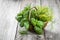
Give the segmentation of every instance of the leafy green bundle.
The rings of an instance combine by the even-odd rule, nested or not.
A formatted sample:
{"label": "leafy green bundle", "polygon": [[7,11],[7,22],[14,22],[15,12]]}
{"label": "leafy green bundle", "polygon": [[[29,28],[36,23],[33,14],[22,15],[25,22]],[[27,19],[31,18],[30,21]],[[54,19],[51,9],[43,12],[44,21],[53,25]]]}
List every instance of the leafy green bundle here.
{"label": "leafy green bundle", "polygon": [[[43,26],[44,28],[45,22],[51,21],[53,16],[52,13],[52,11],[49,7],[45,6],[37,6],[39,5],[32,7],[30,6],[32,5],[28,5],[24,7],[24,9],[17,14],[16,19],[19,23],[21,27],[25,27],[27,31],[28,30],[29,30],[30,25],[29,27],[30,24],[34,26],[34,28],[33,28],[36,33],[38,34],[42,34],[43,32],[43,28],[42,30]],[[22,33],[24,31],[19,32]]]}

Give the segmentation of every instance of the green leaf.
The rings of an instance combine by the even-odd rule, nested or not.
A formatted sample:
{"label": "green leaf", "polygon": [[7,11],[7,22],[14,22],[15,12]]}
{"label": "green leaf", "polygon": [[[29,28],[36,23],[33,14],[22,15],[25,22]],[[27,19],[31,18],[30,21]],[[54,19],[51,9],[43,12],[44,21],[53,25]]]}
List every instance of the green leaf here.
{"label": "green leaf", "polygon": [[27,34],[27,31],[23,30],[20,30],[19,33],[23,35],[23,34]]}
{"label": "green leaf", "polygon": [[23,23],[25,24],[24,25],[27,31],[29,28],[29,22],[27,21]]}
{"label": "green leaf", "polygon": [[28,16],[29,10],[27,10],[23,15],[24,18],[28,18]]}
{"label": "green leaf", "polygon": [[41,28],[42,29],[44,25],[44,22],[42,21],[38,21],[37,24],[37,26]]}
{"label": "green leaf", "polygon": [[41,35],[42,33],[43,35],[43,30],[40,28],[36,26],[34,28],[35,32]]}
{"label": "green leaf", "polygon": [[21,18],[20,25],[22,28],[24,26],[24,22],[28,21],[27,20],[27,18],[23,18],[22,20]]}
{"label": "green leaf", "polygon": [[22,18],[22,16],[17,16],[15,17],[18,22],[20,22]]}
{"label": "green leaf", "polygon": [[36,22],[35,18],[31,18],[31,23],[34,25],[32,26],[36,26]]}
{"label": "green leaf", "polygon": [[39,10],[36,10],[36,13],[40,20],[45,22],[46,21],[51,21],[53,16],[53,14],[52,9],[47,6],[37,6],[35,7]]}
{"label": "green leaf", "polygon": [[20,27],[23,27],[24,26],[24,22],[22,21],[20,22],[18,23],[20,23]]}
{"label": "green leaf", "polygon": [[31,6],[30,3],[28,6],[27,4],[24,8],[24,11],[29,10],[30,10]]}
{"label": "green leaf", "polygon": [[25,6],[23,10],[20,11],[17,15],[17,16],[21,16],[29,10],[30,10],[31,6],[32,5],[28,5],[26,6]]}

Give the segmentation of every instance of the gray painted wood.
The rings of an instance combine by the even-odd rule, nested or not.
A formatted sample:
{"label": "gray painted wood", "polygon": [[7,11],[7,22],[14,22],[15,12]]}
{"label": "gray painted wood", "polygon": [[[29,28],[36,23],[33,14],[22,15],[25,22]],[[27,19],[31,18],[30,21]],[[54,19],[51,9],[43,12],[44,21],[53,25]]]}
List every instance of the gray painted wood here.
{"label": "gray painted wood", "polygon": [[14,40],[16,29],[17,25],[16,27],[17,23],[17,21],[15,19],[16,13],[18,13],[20,9],[19,5],[20,7],[19,3],[20,4],[17,0],[16,2],[11,0],[0,0],[0,40]]}
{"label": "gray painted wood", "polygon": [[[39,4],[42,4],[42,5],[48,5],[48,6],[53,8],[53,12],[54,12],[55,20],[56,23],[54,24],[54,29],[53,30],[50,30],[50,27],[49,27],[50,25],[47,26],[46,30],[52,31],[51,32],[47,32],[48,35],[53,35],[53,36],[49,36],[51,38],[50,40],[60,40],[60,31],[59,31],[60,30],[60,23],[59,23],[60,19],[59,18],[60,16],[59,16],[60,15],[59,13],[60,11],[59,8],[60,8],[60,6],[59,6],[59,1],[57,1],[57,4],[55,0],[41,0],[39,1],[39,0],[26,0],[24,1],[24,0],[0,0],[0,40],[14,40],[15,39],[16,30],[17,30],[17,34],[16,37],[17,39],[16,40],[20,40],[23,37],[23,40],[31,40],[32,39],[32,40],[38,40],[36,39],[37,38],[37,36],[33,34],[33,36],[32,35],[24,35],[22,36],[18,34],[19,26],[18,29],[16,29],[17,28],[17,21],[15,19],[16,14],[18,13],[20,10],[22,10],[23,8],[26,4],[31,3],[33,6],[38,4],[39,5]],[[40,1],[42,1],[40,2]],[[53,32],[51,33],[51,32]],[[55,33],[55,34],[54,34]],[[48,37],[48,36],[47,36]],[[52,37],[52,38],[51,37]],[[39,40],[40,40],[40,39]],[[42,40],[43,40],[43,39]]]}

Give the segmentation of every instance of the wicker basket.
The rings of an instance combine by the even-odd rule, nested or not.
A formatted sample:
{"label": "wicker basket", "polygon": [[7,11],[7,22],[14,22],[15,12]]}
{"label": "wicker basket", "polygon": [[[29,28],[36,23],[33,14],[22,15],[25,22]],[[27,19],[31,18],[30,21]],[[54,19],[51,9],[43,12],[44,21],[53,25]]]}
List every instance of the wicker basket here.
{"label": "wicker basket", "polygon": [[[30,24],[29,29],[30,32],[36,33],[34,30],[34,26]],[[42,27],[43,31],[46,26],[48,22],[45,22],[45,24],[43,28]]]}

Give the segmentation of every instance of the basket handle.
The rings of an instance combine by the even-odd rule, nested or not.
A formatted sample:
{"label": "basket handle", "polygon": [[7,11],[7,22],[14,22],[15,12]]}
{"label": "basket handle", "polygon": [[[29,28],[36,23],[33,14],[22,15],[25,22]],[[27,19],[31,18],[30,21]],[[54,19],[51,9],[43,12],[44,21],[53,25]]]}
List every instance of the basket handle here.
{"label": "basket handle", "polygon": [[28,19],[30,22],[31,14],[31,10],[34,8],[37,10],[37,9],[38,8],[34,7],[32,8],[30,9]]}

